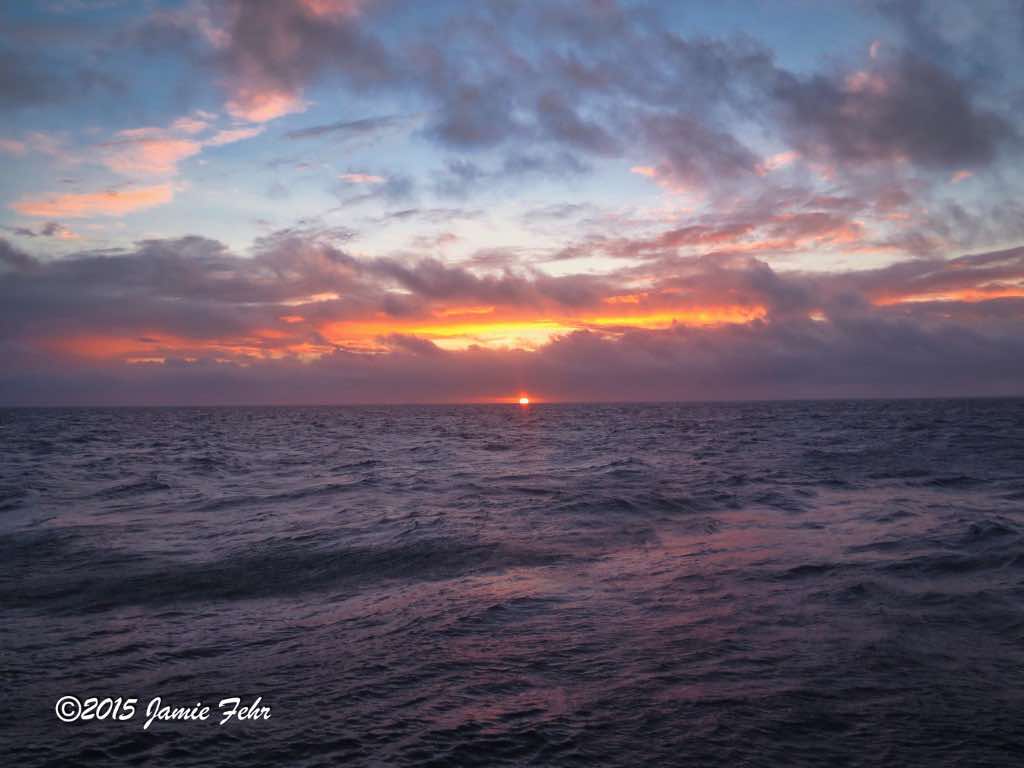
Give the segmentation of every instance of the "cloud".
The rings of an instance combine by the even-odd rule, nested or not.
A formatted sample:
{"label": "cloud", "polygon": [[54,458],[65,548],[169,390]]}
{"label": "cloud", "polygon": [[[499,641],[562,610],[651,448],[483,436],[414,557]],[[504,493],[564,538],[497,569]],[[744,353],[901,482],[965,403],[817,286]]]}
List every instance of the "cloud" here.
{"label": "cloud", "polygon": [[40,225],[37,231],[27,227],[1,227],[4,229],[19,236],[32,238],[39,237],[50,237],[65,240],[75,240],[80,238],[80,235],[60,223],[56,221],[47,221]]}
{"label": "cloud", "polygon": [[[319,399],[343,378],[362,382],[356,389],[338,389],[328,400],[474,399],[499,396],[501,380],[490,373],[511,366],[530,375],[530,387],[546,397],[574,399],[634,399],[784,396],[1020,393],[1020,323],[1024,314],[1024,248],[980,253],[949,260],[920,260],[872,270],[831,274],[780,272],[750,256],[697,256],[662,262],[655,276],[548,275],[509,268],[487,275],[432,259],[358,258],[340,249],[352,234],[309,223],[262,238],[246,258],[215,241],[199,237],[143,241],[130,251],[99,253],[85,251],[57,261],[39,261],[0,240],[0,341],[12,362],[0,379],[0,398],[26,403],[44,393],[74,400],[71,381],[95,398],[91,375],[113,382],[109,395],[130,401],[209,400],[199,381],[236,381],[241,388],[226,397],[255,401]],[[777,222],[802,233],[830,231],[824,220]],[[425,376],[437,386],[413,392],[406,384],[407,376]],[[706,233],[676,231],[663,239],[701,240]],[[37,391],[27,386],[41,375],[51,383]]]}
{"label": "cloud", "polygon": [[703,188],[715,179],[736,177],[754,173],[758,166],[758,158],[747,148],[728,133],[710,128],[694,117],[677,115],[655,115],[641,120],[643,132],[649,144],[663,159],[664,168],[672,179],[687,187]]}
{"label": "cloud", "polygon": [[873,69],[851,73],[839,79],[818,75],[806,79],[779,71],[771,94],[780,108],[785,129],[802,152],[829,162],[852,163],[903,160],[928,168],[984,167],[993,162],[999,146],[1016,135],[1008,120],[975,104],[968,86],[952,74],[913,54],[905,53],[890,62],[876,65]]}
{"label": "cloud", "polygon": [[[343,174],[338,177],[342,184],[338,185],[336,192],[343,207],[364,204],[371,201],[382,200],[390,202],[403,201],[409,199],[413,194],[415,187],[415,182],[412,177],[400,174],[392,174],[386,177],[367,174]],[[364,191],[352,193],[352,186],[357,187]]]}
{"label": "cloud", "polygon": [[408,118],[397,115],[390,115],[363,119],[352,121],[340,121],[332,123],[311,126],[301,129],[291,130],[283,135],[288,139],[306,139],[327,136],[345,139],[374,136],[407,124]]}
{"label": "cloud", "polygon": [[204,141],[204,146],[220,146],[232,143],[260,135],[264,131],[264,126],[251,126],[245,127],[219,130],[211,137]]}
{"label": "cloud", "polygon": [[159,129],[142,128],[119,131],[113,140],[101,145],[104,155],[104,163],[116,172],[128,176],[167,176],[176,174],[178,163],[199,153],[202,149],[202,144],[198,141],[171,136]]}
{"label": "cloud", "polygon": [[253,122],[265,122],[306,110],[308,103],[303,95],[306,86],[319,77],[333,71],[343,73],[354,84],[376,82],[386,75],[391,64],[381,45],[361,29],[357,21],[364,3],[333,0],[284,0],[257,3],[230,0],[220,3],[200,3],[184,11],[155,13],[148,23],[149,33],[189,51],[197,43],[204,52],[204,63],[215,71],[228,96],[225,107],[233,117]]}
{"label": "cloud", "polygon": [[338,176],[340,180],[353,184],[378,184],[386,182],[387,178],[382,176],[364,173],[345,173]]}
{"label": "cloud", "polygon": [[11,245],[7,240],[0,239],[0,262],[6,269],[18,272],[25,272],[34,268],[37,264],[36,260],[27,254]]}
{"label": "cloud", "polygon": [[196,115],[179,118],[172,122],[169,128],[147,127],[121,130],[117,132],[112,140],[101,144],[103,162],[114,171],[127,176],[171,176],[177,174],[179,162],[200,153],[205,147],[217,147],[254,137],[262,133],[265,126],[255,125],[221,129],[205,137],[200,135],[211,129],[216,116],[204,113],[201,120]]}
{"label": "cloud", "polygon": [[[1016,244],[1024,238],[1019,172],[1021,96],[1010,65],[1019,55],[1019,25],[999,22],[996,4],[970,13],[941,2],[883,3],[867,37],[831,48],[819,63],[801,55],[799,68],[752,36],[719,38],[686,34],[662,8],[611,3],[450,4],[412,15],[401,4],[293,0],[196,2],[157,7],[143,26],[145,53],[177,51],[195,83],[210,84],[226,116],[200,112],[118,132],[86,153],[74,148],[75,133],[15,133],[0,142],[12,165],[98,162],[136,182],[119,190],[25,195],[10,207],[49,223],[6,228],[41,253],[37,259],[5,243],[0,251],[0,344],[11,371],[4,391],[29,398],[46,379],[102,397],[104,377],[129,398],[202,397],[199,382],[237,383],[239,398],[473,398],[497,391],[511,370],[525,372],[556,397],[617,397],[1014,391],[1024,274]],[[315,100],[340,119],[279,132],[286,141],[370,142],[406,131],[410,152],[386,167],[351,156],[330,188],[341,204],[325,217],[364,212],[359,232],[313,219],[264,235],[243,253],[196,235],[46,258],[46,246],[69,231],[58,221],[124,214],[173,200],[172,178],[200,151],[257,136],[269,121],[297,114]],[[23,51],[0,78],[0,104],[47,108],[70,98],[77,74],[54,67],[58,45]],[[627,198],[613,188],[629,171],[650,180],[650,188],[633,178]],[[350,120],[343,106],[383,109],[381,116]],[[473,199],[464,211],[438,205],[446,197]],[[380,241],[404,243],[409,252],[374,251]],[[449,226],[458,217],[480,219],[468,227]]]}
{"label": "cloud", "polygon": [[40,45],[33,42],[30,35],[25,35],[25,26],[11,18],[4,18],[3,24],[4,39],[0,39],[0,108],[16,110],[52,107],[97,96],[118,93],[124,89],[124,84],[107,72],[90,65],[81,64],[81,59],[62,60],[55,57],[56,49],[51,39]]}
{"label": "cloud", "polygon": [[25,154],[28,148],[24,142],[12,139],[0,139],[0,152],[7,154],[19,156]]}
{"label": "cloud", "polygon": [[74,218],[80,218],[94,216],[118,216],[170,202],[174,195],[173,186],[168,183],[150,186],[121,189],[112,189],[99,192],[83,193],[71,193],[39,198],[26,198],[15,202],[10,206],[13,210],[28,216]]}
{"label": "cloud", "polygon": [[0,48],[0,104],[6,108],[15,108],[33,106],[62,101],[70,95],[70,91],[65,81],[54,72],[44,67],[38,59],[6,48]]}
{"label": "cloud", "polygon": [[800,153],[792,150],[777,153],[765,158],[756,168],[757,173],[762,176],[790,165],[800,158]]}
{"label": "cloud", "polygon": [[231,116],[237,119],[260,123],[270,121],[289,114],[304,112],[310,105],[296,94],[278,90],[259,90],[252,88],[242,88],[226,103],[225,108]]}
{"label": "cloud", "polygon": [[635,331],[618,338],[580,330],[532,352],[475,348],[451,353],[419,338],[399,335],[384,337],[389,352],[369,354],[337,350],[309,363],[290,358],[251,360],[244,365],[207,359],[128,364],[86,364],[58,370],[21,352],[26,364],[0,372],[0,402],[28,404],[77,403],[182,404],[457,402],[502,399],[523,389],[544,399],[628,401],[839,397],[997,395],[1019,394],[1024,365],[1024,348],[1019,337],[981,334],[957,328],[928,329],[894,319],[873,318],[827,323],[807,322],[778,325],[725,326],[700,330]]}
{"label": "cloud", "polygon": [[207,113],[199,113],[201,114],[185,116],[177,119],[171,124],[171,130],[189,135],[193,135],[205,131],[210,125],[215,116]]}

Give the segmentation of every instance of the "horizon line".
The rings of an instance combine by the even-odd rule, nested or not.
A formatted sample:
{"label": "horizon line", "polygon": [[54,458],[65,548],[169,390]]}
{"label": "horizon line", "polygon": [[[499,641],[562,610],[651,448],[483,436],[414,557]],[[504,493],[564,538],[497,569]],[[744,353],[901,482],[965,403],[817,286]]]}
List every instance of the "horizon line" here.
{"label": "horizon line", "polygon": [[382,407],[447,407],[502,406],[525,410],[541,406],[586,405],[693,405],[716,404],[796,403],[911,401],[955,401],[1012,400],[1024,399],[1024,393],[997,395],[898,395],[782,397],[750,398],[676,399],[626,400],[535,400],[532,396],[529,404],[521,404],[515,400],[461,401],[421,401],[314,402],[180,403],[86,403],[0,404],[0,410],[57,409],[162,409],[215,408],[219,409],[238,408],[359,408]]}

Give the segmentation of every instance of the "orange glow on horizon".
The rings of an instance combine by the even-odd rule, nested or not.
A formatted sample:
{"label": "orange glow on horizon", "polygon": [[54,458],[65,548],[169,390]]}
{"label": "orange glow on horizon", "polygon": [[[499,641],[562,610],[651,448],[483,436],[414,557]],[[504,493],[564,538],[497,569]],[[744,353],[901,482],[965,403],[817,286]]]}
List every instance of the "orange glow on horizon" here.
{"label": "orange glow on horizon", "polygon": [[637,308],[637,312],[626,315],[582,314],[578,316],[546,317],[500,316],[484,319],[485,311],[497,313],[497,308],[461,308],[442,321],[418,320],[403,321],[383,315],[370,319],[355,319],[351,321],[330,321],[316,328],[325,338],[338,345],[384,349],[377,340],[392,334],[410,335],[428,340],[447,350],[460,350],[475,346],[494,348],[536,349],[559,337],[579,330],[600,329],[605,332],[628,328],[651,330],[664,330],[676,325],[703,327],[726,324],[747,323],[765,318],[767,311],[763,306],[730,305],[694,307],[644,312],[637,302],[627,300],[616,304],[627,304]]}
{"label": "orange glow on horizon", "polygon": [[993,285],[995,286],[980,286],[976,288],[968,289],[929,292],[918,294],[887,296],[883,296],[874,300],[874,304],[878,306],[890,306],[907,303],[954,302],[974,303],[1003,298],[1024,298],[1024,286]]}
{"label": "orange glow on horizon", "polygon": [[[37,344],[56,353],[93,360],[155,361],[168,358],[209,357],[226,360],[251,358],[270,359],[293,357],[310,360],[324,356],[338,347],[370,353],[386,352],[394,347],[389,337],[396,335],[417,337],[451,352],[473,347],[533,351],[571,333],[584,330],[615,335],[632,329],[667,330],[674,326],[707,327],[725,324],[746,324],[766,317],[765,307],[736,305],[690,307],[673,310],[644,310],[642,294],[612,303],[614,307],[635,310],[629,314],[589,314],[533,317],[505,309],[504,314],[494,307],[455,307],[433,311],[430,317],[406,320],[381,314],[349,320],[332,320],[311,325],[305,316],[297,314],[278,315],[278,327],[256,327],[236,336],[191,338],[153,328],[127,333],[86,333],[39,339]],[[320,335],[319,341],[309,338],[312,329]]]}
{"label": "orange glow on horizon", "polygon": [[290,356],[305,359],[315,359],[329,352],[333,348],[298,340],[290,340],[286,334],[270,329],[255,329],[249,336],[223,339],[194,339],[154,332],[126,336],[95,334],[84,334],[39,340],[40,346],[57,353],[88,360],[99,361],[120,359],[126,362],[162,362],[169,358],[197,359],[201,356],[225,361],[248,358],[277,359]]}

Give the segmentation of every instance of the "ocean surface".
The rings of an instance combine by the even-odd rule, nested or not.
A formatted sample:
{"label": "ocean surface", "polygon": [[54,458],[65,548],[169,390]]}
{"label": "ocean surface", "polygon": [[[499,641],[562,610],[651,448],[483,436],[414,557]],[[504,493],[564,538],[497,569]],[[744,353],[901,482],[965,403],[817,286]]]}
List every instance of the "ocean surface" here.
{"label": "ocean surface", "polygon": [[[1024,402],[1019,399],[647,405],[0,410],[0,764],[8,766],[139,765],[210,766],[923,766],[1022,765],[1024,752]],[[54,706],[65,696],[125,698],[215,708],[207,721],[100,720],[60,722]],[[271,707],[271,718],[219,724],[218,701],[235,696]]]}

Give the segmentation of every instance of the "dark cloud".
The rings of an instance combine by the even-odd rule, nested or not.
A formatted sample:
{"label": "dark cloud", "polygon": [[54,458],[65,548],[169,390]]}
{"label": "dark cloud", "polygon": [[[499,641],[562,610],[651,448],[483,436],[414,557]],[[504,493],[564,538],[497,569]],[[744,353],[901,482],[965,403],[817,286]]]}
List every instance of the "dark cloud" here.
{"label": "dark cloud", "polygon": [[443,168],[434,175],[433,191],[442,197],[466,198],[483,190],[493,190],[514,181],[522,181],[531,177],[551,177],[570,178],[588,173],[591,167],[572,153],[564,152],[549,153],[517,149],[508,152],[499,164],[486,166],[461,157],[448,160]]}
{"label": "dark cloud", "polygon": [[[427,223],[430,236],[410,232],[404,241],[435,253],[456,219],[486,217],[483,195],[505,196],[508,182],[574,178],[597,167],[636,170],[671,191],[676,212],[610,216],[567,195],[564,203],[529,211],[521,221],[546,245],[527,248],[501,244],[447,261],[416,252],[354,256],[355,230],[312,219],[261,236],[244,255],[199,236],[143,241],[129,248],[36,258],[0,239],[0,400],[200,401],[212,398],[245,402],[463,399],[502,394],[514,379],[552,398],[601,399],[1021,393],[1024,251],[1004,246],[1024,238],[1024,214],[1012,181],[1020,144],[1013,105],[1024,103],[1005,63],[1006,35],[1021,35],[1019,13],[1001,28],[990,7],[976,8],[982,20],[971,29],[951,28],[949,10],[926,0],[881,4],[882,14],[901,34],[873,52],[837,51],[830,61],[792,71],[757,39],[687,37],[671,31],[659,9],[572,2],[455,4],[417,14],[396,3],[304,3],[297,0],[233,0],[157,10],[140,30],[145,52],[175,50],[209,76],[234,117],[263,120],[298,110],[312,85],[341,86],[338,104],[360,88],[404,113],[306,126],[283,134],[287,140],[365,140],[407,128],[444,151],[425,181],[407,173],[353,168],[334,187],[343,212],[368,202],[403,207],[357,220],[360,229]],[[577,330],[530,351],[475,348],[452,353],[407,328],[441,323],[449,307],[487,317],[560,321]],[[41,107],[105,86],[99,70],[56,69],[48,50],[0,49],[0,106]],[[723,309],[750,311],[749,322],[645,330],[629,319]],[[615,258],[609,274],[545,275],[536,264],[584,257]],[[819,272],[791,267],[823,255],[846,257],[847,273]],[[116,341],[103,355],[71,357],[59,342],[80,336],[96,346]],[[442,196],[474,199],[464,210],[416,204],[426,188]],[[67,234],[57,222],[6,230],[35,240]],[[112,363],[138,346],[165,363]],[[986,195],[952,194],[968,187],[983,178],[992,185]],[[363,327],[369,348],[348,340],[346,329]],[[569,218],[573,228],[546,229]]]}
{"label": "dark cloud", "polygon": [[414,178],[408,175],[392,173],[379,183],[363,184],[356,185],[360,190],[353,193],[353,185],[342,181],[335,189],[335,193],[339,200],[343,209],[376,200],[382,200],[392,204],[407,201],[414,197],[416,185]]}
{"label": "dark cloud", "polygon": [[[507,269],[486,276],[432,259],[356,258],[335,246],[339,233],[305,224],[258,240],[250,257],[235,256],[218,242],[198,237],[144,241],[131,251],[77,254],[61,260],[40,261],[0,240],[0,343],[7,352],[0,387],[2,402],[74,401],[169,402],[399,401],[469,399],[504,394],[513,367],[543,397],[574,399],[636,399],[864,395],[1021,394],[1024,345],[1019,330],[1024,311],[1024,248],[974,254],[950,260],[918,260],[872,270],[833,274],[779,272],[751,256],[710,255],[663,260],[633,303],[615,305],[615,312],[637,313],[707,308],[727,304],[765,308],[762,319],[746,323],[647,330],[627,326],[570,333],[534,351],[489,350],[442,351],[432,341],[399,331],[376,339],[390,351],[335,350],[311,323],[361,322],[380,317],[429,317],[430,306],[487,305],[512,309],[539,308],[539,316],[597,310],[622,294],[625,276],[547,275]],[[70,359],[42,341],[105,334],[162,352],[163,364]],[[280,342],[266,329],[291,329],[288,342],[316,345],[321,359],[300,362],[283,346],[280,360],[266,357]],[[192,363],[174,355],[174,348],[187,348]],[[290,315],[301,315],[302,323],[290,326]],[[412,388],[418,376],[431,385]],[[700,233],[670,234],[689,240]]]}
{"label": "dark cloud", "polygon": [[202,0],[183,9],[160,9],[135,30],[133,37],[143,48],[176,51],[192,62],[216,71],[228,94],[228,107],[234,114],[262,121],[292,110],[282,106],[281,102],[300,103],[304,87],[323,77],[340,76],[348,85],[358,88],[384,83],[394,78],[394,62],[379,41],[360,24],[358,4],[316,4],[293,0]]}
{"label": "dark cloud", "polygon": [[[887,40],[881,57],[844,62],[836,59],[828,72],[790,71],[753,35],[717,39],[679,34],[668,28],[660,10],[609,3],[562,2],[458,5],[416,18],[391,3],[314,4],[291,0],[197,4],[203,24],[197,24],[196,12],[157,11],[146,28],[174,30],[188,42],[187,56],[212,68],[240,113],[258,110],[261,98],[277,95],[298,101],[306,87],[329,80],[423,107],[416,117],[424,136],[459,154],[435,179],[436,192],[463,197],[501,177],[529,172],[557,177],[587,171],[589,158],[646,156],[677,182],[735,193],[744,184],[766,184],[754,176],[760,159],[748,144],[752,128],[785,142],[808,159],[837,166],[833,173],[853,179],[863,166],[906,161],[927,171],[990,167],[1001,149],[1016,141],[1009,88],[985,90],[1006,67],[1000,52],[988,50],[975,32],[968,51],[957,45],[949,25],[972,10],[929,2],[877,3],[882,15],[902,33],[905,50]],[[364,138],[410,125],[413,118],[391,115],[310,126],[288,132],[286,138]],[[995,8],[979,8],[983,30],[1019,29],[1019,4],[1007,1],[1005,14]],[[499,167],[489,167],[464,155],[498,148],[507,160]],[[972,66],[959,67],[969,51]],[[1013,23],[1000,25],[1001,13]]]}
{"label": "dark cloud", "polygon": [[38,236],[37,233],[28,227],[11,227],[5,226],[0,228],[17,236],[34,238]]}
{"label": "dark cloud", "polygon": [[780,72],[772,93],[781,110],[787,129],[797,146],[812,156],[825,151],[825,159],[845,163],[858,163],[907,159],[926,168],[954,169],[990,165],[1001,143],[1015,135],[1007,120],[974,104],[968,86],[933,64],[912,54],[904,54],[887,66],[846,74],[841,79],[819,76],[806,79]]}
{"label": "dark cloud", "polygon": [[285,138],[292,139],[302,139],[326,137],[341,139],[360,138],[374,136],[408,124],[408,118],[397,115],[392,115],[349,121],[343,121],[327,124],[316,125],[290,131],[284,134]]}
{"label": "dark cloud", "polygon": [[57,221],[45,221],[35,230],[29,227],[19,226],[14,227],[4,226],[0,226],[0,228],[13,234],[18,236],[31,238],[42,237],[52,238],[52,237],[73,239],[76,237],[72,231]]}
{"label": "dark cloud", "polygon": [[41,61],[22,52],[18,52],[5,48],[0,48],[0,106],[8,109],[22,107],[35,106],[64,101],[71,93],[67,82],[56,72],[44,67]]}
{"label": "dark cloud", "polygon": [[390,212],[375,220],[376,223],[386,224],[390,222],[415,220],[431,224],[442,224],[458,220],[473,220],[480,219],[483,215],[482,210],[465,208],[445,207],[441,208],[407,208]]}
{"label": "dark cloud", "polygon": [[758,159],[753,153],[727,132],[712,129],[692,117],[676,115],[655,115],[644,120],[642,130],[649,143],[667,166],[671,177],[685,184],[704,185],[711,180],[722,178],[731,178],[754,173]]}
{"label": "dark cloud", "polygon": [[[29,359],[0,373],[0,400],[9,403],[115,403],[120,404],[187,403],[449,402],[508,396],[511,382],[545,399],[625,401],[898,396],[1019,395],[1024,374],[1024,344],[1019,336],[978,333],[962,327],[925,328],[896,318],[852,317],[825,323],[808,321],[699,330],[634,331],[619,338],[579,331],[535,352],[474,349],[446,353],[421,340],[389,336],[391,353],[368,355],[339,351],[311,364],[288,360],[250,362],[244,367],[229,363],[176,361],[158,365],[88,366],[60,371]],[[7,348],[6,360],[20,353]]]}
{"label": "dark cloud", "polygon": [[595,121],[584,119],[562,95],[549,90],[538,97],[537,112],[540,126],[546,134],[556,141],[592,154],[615,156],[621,153],[622,148],[619,141],[610,134],[608,130]]}
{"label": "dark cloud", "polygon": [[10,244],[7,240],[0,238],[0,264],[7,270],[18,272],[24,272],[33,269],[37,264],[36,260],[25,252],[21,251]]}

